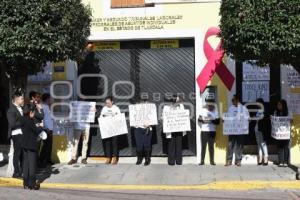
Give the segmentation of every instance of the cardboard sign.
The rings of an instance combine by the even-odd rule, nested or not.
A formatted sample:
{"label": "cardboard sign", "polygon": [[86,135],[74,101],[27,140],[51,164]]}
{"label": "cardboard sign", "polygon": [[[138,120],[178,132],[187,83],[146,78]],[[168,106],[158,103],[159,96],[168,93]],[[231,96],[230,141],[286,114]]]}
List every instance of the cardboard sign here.
{"label": "cardboard sign", "polygon": [[290,139],[291,129],[290,120],[292,119],[289,117],[281,117],[271,116],[271,120],[272,130],[271,135],[274,139],[281,140],[286,140]]}
{"label": "cardboard sign", "polygon": [[165,111],[163,114],[163,132],[166,133],[178,132],[191,131],[190,118],[190,111],[188,110],[184,110],[176,109],[178,110],[173,110]]}
{"label": "cardboard sign", "polygon": [[157,114],[156,105],[152,103],[145,103],[141,104],[129,105],[129,112],[130,126],[134,127],[138,126],[151,125],[157,125]]}
{"label": "cardboard sign", "polygon": [[74,122],[84,122],[93,123],[95,120],[95,114],[96,106],[96,102],[75,101],[74,101],[71,101],[71,120],[69,121]]}
{"label": "cardboard sign", "polygon": [[242,116],[235,116],[233,117],[227,114],[226,113],[224,117],[223,130],[223,134],[226,135],[247,135],[249,132],[249,123],[248,118],[245,117],[241,115]]}
{"label": "cardboard sign", "polygon": [[104,139],[109,138],[120,135],[127,134],[128,132],[128,130],[125,115],[124,113],[123,113],[112,116],[102,117],[98,118],[98,122],[100,127],[101,138]]}

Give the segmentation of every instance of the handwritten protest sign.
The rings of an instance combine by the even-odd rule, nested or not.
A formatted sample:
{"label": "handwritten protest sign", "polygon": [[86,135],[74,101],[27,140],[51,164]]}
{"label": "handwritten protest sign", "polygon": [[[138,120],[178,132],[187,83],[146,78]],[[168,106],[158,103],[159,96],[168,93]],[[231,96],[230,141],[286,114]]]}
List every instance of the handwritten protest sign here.
{"label": "handwritten protest sign", "polygon": [[246,81],[251,81],[266,80],[270,80],[270,70],[269,66],[260,67],[254,64],[249,63],[245,62],[243,64],[243,80]]}
{"label": "handwritten protest sign", "polygon": [[156,105],[151,103],[145,103],[141,104],[129,105],[129,114],[130,126],[134,127],[134,126],[153,125],[157,125],[157,114]]}
{"label": "handwritten protest sign", "polygon": [[269,102],[270,101],[269,94],[269,81],[253,81],[247,82],[249,81],[243,81],[242,84],[242,96],[243,102],[255,102],[257,98],[262,98],[265,102]]}
{"label": "handwritten protest sign", "polygon": [[274,139],[281,140],[286,140],[290,139],[290,134],[291,130],[290,121],[291,120],[290,117],[281,117],[271,116],[271,122],[272,128],[271,135]]}
{"label": "handwritten protest sign", "polygon": [[249,123],[248,118],[243,116],[244,115],[236,116],[231,116],[227,114],[225,114],[223,120],[224,118],[223,129],[223,134],[226,135],[247,135],[249,132]]}
{"label": "handwritten protest sign", "polygon": [[190,111],[188,110],[182,110],[179,109],[175,110],[169,110],[164,112],[163,115],[163,132],[165,133],[178,132],[191,131],[190,118]]}
{"label": "handwritten protest sign", "polygon": [[71,101],[71,122],[84,122],[91,123],[95,121],[95,116],[96,102],[75,101]]}
{"label": "handwritten protest sign", "polygon": [[112,116],[101,117],[97,119],[100,127],[101,138],[104,139],[109,138],[120,135],[127,134],[128,132],[128,130],[125,115],[124,113],[123,113]]}

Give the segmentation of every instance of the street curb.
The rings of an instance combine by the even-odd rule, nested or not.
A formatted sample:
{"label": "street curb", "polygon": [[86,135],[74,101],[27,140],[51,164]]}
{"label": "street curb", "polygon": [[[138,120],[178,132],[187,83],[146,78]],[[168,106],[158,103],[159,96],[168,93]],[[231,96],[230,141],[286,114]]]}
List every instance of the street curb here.
{"label": "street curb", "polygon": [[[57,183],[42,183],[40,188],[49,189],[74,189],[97,190],[243,190],[272,189],[291,190],[296,189],[300,189],[300,181],[228,181],[224,182],[220,181],[221,182],[215,182],[207,184],[199,185],[118,185],[96,184],[79,184]],[[22,180],[10,178],[0,178],[0,187],[22,187]]]}

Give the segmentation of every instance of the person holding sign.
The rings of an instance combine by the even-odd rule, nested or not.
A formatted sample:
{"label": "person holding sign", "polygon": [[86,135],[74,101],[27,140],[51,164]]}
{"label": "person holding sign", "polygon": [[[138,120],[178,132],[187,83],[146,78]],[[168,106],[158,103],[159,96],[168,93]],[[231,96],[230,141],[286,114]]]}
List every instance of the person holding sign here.
{"label": "person holding sign", "polygon": [[211,165],[215,165],[214,158],[214,146],[216,134],[216,127],[220,122],[219,114],[217,108],[216,110],[214,103],[216,102],[213,100],[207,100],[205,106],[201,109],[199,118],[198,119],[199,123],[201,123],[201,138],[202,146],[201,157],[201,161],[200,165],[204,165],[205,161],[205,158],[207,143],[208,145],[210,157],[210,163]]}
{"label": "person holding sign", "polygon": [[[289,147],[290,143],[290,139],[279,139],[277,140],[278,158],[278,166],[281,167],[287,167],[289,163],[289,158],[290,152]],[[287,104],[286,100],[283,99],[278,102],[277,101],[276,109],[274,113],[274,116],[279,117],[289,117],[289,113]]]}
{"label": "person holding sign", "polygon": [[82,142],[82,154],[81,152],[82,158],[81,163],[83,164],[87,164],[87,158],[88,144],[90,133],[90,124],[85,122],[75,122],[74,133],[73,145],[72,152],[72,158],[68,163],[68,165],[72,165],[77,163],[78,155],[78,150],[80,138],[82,137],[83,141]]}
{"label": "person holding sign", "polygon": [[[168,164],[171,165],[182,165],[182,139],[186,134],[185,130],[184,132],[165,132],[166,136],[166,137],[168,140]],[[168,99],[168,97],[166,100],[171,103],[169,104],[164,106],[163,111],[163,122],[167,119],[164,119],[164,113],[170,111],[180,110],[184,110],[184,105],[180,103],[180,98],[178,95],[174,95],[172,98]]]}
{"label": "person holding sign", "polygon": [[248,134],[249,130],[247,125],[247,130],[245,130],[244,124],[243,124],[246,119],[247,121],[248,126],[249,114],[247,108],[240,103],[240,98],[238,95],[234,95],[232,99],[232,104],[234,105],[231,105],[228,111],[228,115],[230,119],[223,119],[232,121],[231,123],[237,124],[237,121],[241,121],[242,127],[235,130],[242,131],[240,132],[230,133],[229,136],[228,141],[228,145],[227,160],[225,166],[231,166],[232,164],[233,157],[233,153],[235,153],[235,162],[236,166],[241,166],[242,157],[243,147],[244,134]]}
{"label": "person holding sign", "polygon": [[[136,165],[138,165],[142,164],[143,160],[144,156],[145,158],[144,166],[149,166],[151,162],[152,144],[151,145],[152,138],[152,128],[150,125],[146,124],[143,125],[141,125],[135,126],[134,133],[136,145],[137,159]],[[141,104],[146,104],[148,100],[148,97],[144,96],[141,96],[140,103]],[[147,115],[147,113],[143,113],[146,115]]]}
{"label": "person holding sign", "polygon": [[[103,139],[103,141],[106,159],[105,164],[112,164],[114,165],[118,163],[119,150],[118,147],[118,136],[114,136],[109,138]],[[106,97],[105,100],[105,105],[102,109],[101,112],[100,117],[106,117],[113,116],[119,114],[121,114],[119,107],[113,104],[113,98],[111,97]]]}

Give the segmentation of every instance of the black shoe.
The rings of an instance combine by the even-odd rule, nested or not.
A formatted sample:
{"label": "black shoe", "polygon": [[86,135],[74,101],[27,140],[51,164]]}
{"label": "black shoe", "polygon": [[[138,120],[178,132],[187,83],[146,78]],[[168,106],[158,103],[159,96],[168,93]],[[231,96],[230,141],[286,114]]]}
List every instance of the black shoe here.
{"label": "black shoe", "polygon": [[142,164],[143,160],[143,158],[142,157],[138,157],[136,163],[136,165],[138,165]]}
{"label": "black shoe", "polygon": [[137,158],[136,165],[138,165],[142,164],[143,160],[143,152],[142,151],[138,151],[137,154]]}
{"label": "black shoe", "polygon": [[21,179],[22,179],[22,175],[18,173],[14,173],[12,177],[12,178]]}
{"label": "black shoe", "polygon": [[53,165],[55,165],[55,163],[51,161],[49,161],[48,164],[52,166]]}
{"label": "black shoe", "polygon": [[30,189],[28,186],[23,186],[23,187],[25,190]]}
{"label": "black shoe", "polygon": [[178,163],[175,164],[177,165],[182,165],[182,162]]}
{"label": "black shoe", "polygon": [[27,187],[31,190],[39,190],[40,189],[40,185],[38,184],[36,184],[36,185],[32,187]]}
{"label": "black shoe", "polygon": [[77,163],[78,162],[74,159],[71,159],[68,163],[68,165],[72,165]]}
{"label": "black shoe", "polygon": [[146,158],[145,161],[144,166],[146,166],[150,165],[151,161],[151,159],[150,158]]}
{"label": "black shoe", "polygon": [[215,166],[216,165],[214,161],[212,161],[211,160],[210,165]]}
{"label": "black shoe", "polygon": [[204,161],[202,161],[198,164],[201,165],[205,165]]}
{"label": "black shoe", "polygon": [[268,162],[264,162],[263,165],[264,166],[268,166]]}
{"label": "black shoe", "polygon": [[88,165],[86,157],[85,159],[82,159],[81,163],[86,165],[87,163]]}
{"label": "black shoe", "polygon": [[168,165],[173,166],[176,164],[174,163],[168,162]]}
{"label": "black shoe", "polygon": [[151,149],[150,151],[148,150],[143,151],[145,152],[145,161],[144,166],[146,166],[150,165],[151,161]]}

